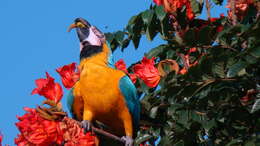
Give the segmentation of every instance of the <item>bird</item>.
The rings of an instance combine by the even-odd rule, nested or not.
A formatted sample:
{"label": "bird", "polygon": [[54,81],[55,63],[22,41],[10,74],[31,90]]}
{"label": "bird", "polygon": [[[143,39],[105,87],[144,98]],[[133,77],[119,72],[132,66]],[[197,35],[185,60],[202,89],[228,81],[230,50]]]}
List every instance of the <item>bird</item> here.
{"label": "bird", "polygon": [[69,30],[76,29],[77,35],[80,42],[80,64],[79,62],[80,77],[72,89],[68,98],[68,105],[73,117],[81,122],[81,124],[85,131],[90,131],[93,124],[96,121],[100,122],[109,128],[111,133],[121,137],[125,142],[125,146],[132,146],[135,131],[137,130],[140,118],[140,101],[139,101],[136,88],[129,77],[122,71],[115,69],[113,61],[112,51],[111,50],[104,34],[96,27],[92,25],[86,20],[82,18],[76,18],[73,24],[70,25]]}

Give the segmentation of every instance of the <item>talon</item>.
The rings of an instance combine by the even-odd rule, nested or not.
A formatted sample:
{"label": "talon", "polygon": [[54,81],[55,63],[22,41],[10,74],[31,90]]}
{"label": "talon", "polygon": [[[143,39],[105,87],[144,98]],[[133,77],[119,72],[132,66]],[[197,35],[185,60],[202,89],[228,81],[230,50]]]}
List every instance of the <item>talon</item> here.
{"label": "talon", "polygon": [[133,139],[131,137],[127,136],[123,136],[121,139],[125,141],[125,146],[133,146]]}
{"label": "talon", "polygon": [[81,126],[84,130],[84,134],[85,134],[90,131],[91,131],[92,127],[91,129],[92,125],[92,123],[91,122],[87,120],[83,120],[81,123]]}

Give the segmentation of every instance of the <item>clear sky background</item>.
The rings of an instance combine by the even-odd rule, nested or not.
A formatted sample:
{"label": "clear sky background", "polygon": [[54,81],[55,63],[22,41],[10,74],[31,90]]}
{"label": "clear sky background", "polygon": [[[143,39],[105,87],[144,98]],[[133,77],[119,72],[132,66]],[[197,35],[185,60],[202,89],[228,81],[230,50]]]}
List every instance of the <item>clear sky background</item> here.
{"label": "clear sky background", "polygon": [[[58,75],[55,71],[56,68],[74,62],[78,62],[79,58],[79,43],[74,31],[68,34],[67,29],[76,17],[80,17],[84,18],[104,32],[113,32],[118,30],[122,30],[127,23],[130,17],[148,8],[153,0],[114,0],[110,1],[102,0],[77,0],[73,1],[63,0],[43,0],[39,1],[33,0],[1,0],[0,3],[0,65],[1,69],[0,74],[0,130],[4,137],[3,144],[14,145],[14,139],[18,133],[18,131],[15,126],[15,122],[17,122],[16,115],[24,115],[23,107],[29,107],[33,108],[40,104],[45,98],[35,95],[30,95],[33,88],[35,88],[34,80],[40,78],[44,77],[47,70],[57,81],[61,83]],[[145,52],[161,43],[159,36],[155,41],[150,42],[144,37],[143,37],[138,50],[134,51],[132,43],[123,53],[118,50],[114,54],[115,60],[123,58],[128,65],[136,61],[141,59]],[[220,13],[226,13],[226,8],[215,6],[213,8],[212,17],[218,17]],[[66,99],[62,100],[64,107]],[[67,92],[64,88],[64,96]],[[202,18],[206,18],[203,14]]]}

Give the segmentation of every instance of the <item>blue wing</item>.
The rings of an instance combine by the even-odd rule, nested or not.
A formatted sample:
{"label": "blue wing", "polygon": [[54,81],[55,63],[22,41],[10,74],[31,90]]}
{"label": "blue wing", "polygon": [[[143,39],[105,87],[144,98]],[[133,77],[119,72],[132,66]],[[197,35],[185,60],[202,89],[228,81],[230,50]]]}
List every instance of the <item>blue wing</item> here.
{"label": "blue wing", "polygon": [[120,79],[120,85],[119,83],[120,89],[124,97],[127,104],[127,106],[131,114],[133,121],[134,128],[138,128],[138,126],[140,118],[140,103],[137,96],[137,91],[134,85],[128,76],[125,76]]}
{"label": "blue wing", "polygon": [[74,117],[75,119],[75,114],[74,116],[72,107],[74,100],[73,91],[73,87],[69,92],[67,96],[67,105],[69,112],[73,119]]}

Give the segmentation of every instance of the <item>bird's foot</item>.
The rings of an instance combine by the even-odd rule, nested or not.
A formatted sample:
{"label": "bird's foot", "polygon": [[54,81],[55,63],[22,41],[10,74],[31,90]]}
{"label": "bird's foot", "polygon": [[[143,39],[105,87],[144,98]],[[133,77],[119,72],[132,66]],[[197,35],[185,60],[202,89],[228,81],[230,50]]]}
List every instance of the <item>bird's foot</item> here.
{"label": "bird's foot", "polygon": [[81,127],[84,129],[84,133],[86,133],[90,131],[91,131],[92,125],[92,123],[91,122],[87,120],[83,120],[81,123]]}
{"label": "bird's foot", "polygon": [[128,136],[123,136],[121,139],[125,141],[125,146],[133,146],[133,142],[134,142],[132,138]]}

